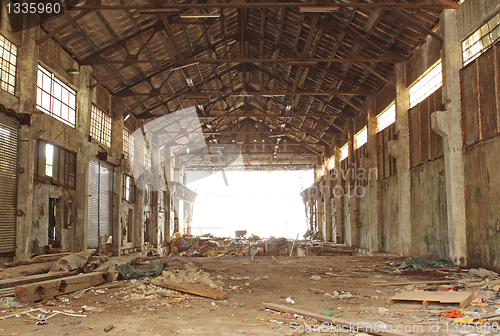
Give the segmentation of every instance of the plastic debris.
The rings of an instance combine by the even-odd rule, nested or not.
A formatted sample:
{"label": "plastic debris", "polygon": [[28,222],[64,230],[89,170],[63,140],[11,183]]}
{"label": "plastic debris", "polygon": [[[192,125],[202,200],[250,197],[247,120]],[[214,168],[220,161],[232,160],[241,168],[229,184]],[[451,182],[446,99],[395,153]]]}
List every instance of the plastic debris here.
{"label": "plastic debris", "polygon": [[286,298],[286,302],[290,304],[295,304],[295,302],[292,298],[291,300],[291,297],[287,297],[289,298]]}
{"label": "plastic debris", "polygon": [[457,318],[461,318],[462,316],[462,315],[461,311],[457,310],[449,310],[441,314],[442,317]]}

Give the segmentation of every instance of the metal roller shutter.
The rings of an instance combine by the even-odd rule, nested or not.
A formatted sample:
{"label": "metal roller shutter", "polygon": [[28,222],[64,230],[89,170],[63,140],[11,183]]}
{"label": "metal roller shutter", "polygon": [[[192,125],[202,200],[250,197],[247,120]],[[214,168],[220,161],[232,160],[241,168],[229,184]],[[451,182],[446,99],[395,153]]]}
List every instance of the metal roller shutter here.
{"label": "metal roller shutter", "polygon": [[87,246],[90,248],[97,248],[99,245],[99,237],[101,237],[101,242],[106,242],[111,231],[110,227],[111,221],[112,197],[113,169],[112,165],[94,158],[89,162],[88,203],[88,216],[87,239]]}
{"label": "metal roller shutter", "polygon": [[0,198],[0,253],[9,252],[14,252],[16,244],[16,220],[17,198],[17,178],[18,124],[16,120],[8,117],[0,113],[0,183],[1,187]]}
{"label": "metal roller shutter", "polygon": [[87,236],[87,246],[90,248],[98,248],[98,236],[99,234],[98,230],[99,216],[99,160],[95,158],[89,162],[88,183],[88,213]]}

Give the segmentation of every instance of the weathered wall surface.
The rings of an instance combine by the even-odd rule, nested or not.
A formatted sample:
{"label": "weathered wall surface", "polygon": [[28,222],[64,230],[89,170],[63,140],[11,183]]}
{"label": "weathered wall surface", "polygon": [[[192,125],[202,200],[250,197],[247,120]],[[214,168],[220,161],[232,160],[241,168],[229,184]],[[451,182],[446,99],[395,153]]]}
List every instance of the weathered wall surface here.
{"label": "weathered wall surface", "polygon": [[412,255],[418,256],[435,260],[448,257],[448,237],[447,216],[446,193],[444,170],[444,159],[442,158],[416,167],[411,170],[411,213],[412,251]]}
{"label": "weathered wall surface", "polygon": [[392,176],[378,182],[379,194],[379,218],[381,237],[381,243],[382,251],[385,252],[399,254],[400,249],[399,244],[398,204],[398,189],[397,176]]}
{"label": "weathered wall surface", "polygon": [[498,173],[500,165],[500,138],[496,137],[475,146],[464,151],[464,169],[466,185],[465,190],[467,234],[467,244],[469,267],[485,267],[500,272],[500,177]]}
{"label": "weathered wall surface", "polygon": [[[358,223],[360,235],[360,248],[370,249],[370,244],[369,219],[368,215],[369,211],[369,196],[368,187],[364,187],[364,193],[363,197],[358,197]],[[361,195],[361,189],[358,189],[358,194]]]}

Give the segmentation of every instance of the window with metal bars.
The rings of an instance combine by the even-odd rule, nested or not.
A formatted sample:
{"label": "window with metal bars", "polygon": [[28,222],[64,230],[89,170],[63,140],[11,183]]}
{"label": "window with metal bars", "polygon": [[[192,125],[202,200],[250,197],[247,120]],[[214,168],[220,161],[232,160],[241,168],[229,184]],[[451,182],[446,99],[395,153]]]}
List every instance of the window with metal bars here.
{"label": "window with metal bars", "polygon": [[52,73],[40,65],[38,66],[37,87],[37,108],[55,118],[75,128],[76,114],[76,92],[60,80]]}
{"label": "window with metal bars", "polygon": [[125,158],[127,158],[132,162],[133,162],[134,156],[134,152],[135,142],[134,138],[131,133],[128,130],[124,129],[123,132],[123,152],[125,156]]}
{"label": "window with metal bars", "polygon": [[111,118],[105,113],[101,110],[97,108],[94,104],[92,104],[91,111],[91,117],[90,134],[91,138],[97,141],[106,147],[110,148],[111,144]]}
{"label": "window with metal bars", "polygon": [[500,40],[500,11],[492,18],[477,30],[468,37],[462,42],[463,60],[463,64],[464,66],[471,62],[488,49],[494,44]]}
{"label": "window with metal bars", "polygon": [[16,68],[17,60],[17,47],[4,37],[5,36],[0,35],[0,87],[4,90],[12,94],[16,93],[15,92]]}

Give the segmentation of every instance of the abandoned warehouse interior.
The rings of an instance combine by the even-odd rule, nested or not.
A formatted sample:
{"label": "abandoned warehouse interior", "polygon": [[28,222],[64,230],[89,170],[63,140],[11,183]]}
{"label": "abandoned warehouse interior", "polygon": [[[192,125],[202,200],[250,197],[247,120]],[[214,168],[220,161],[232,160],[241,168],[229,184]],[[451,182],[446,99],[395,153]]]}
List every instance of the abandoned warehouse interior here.
{"label": "abandoned warehouse interior", "polygon": [[[433,290],[434,285],[452,284],[454,294],[466,297],[455,302],[484,316],[494,311],[499,287],[493,287],[482,280],[496,281],[500,267],[500,91],[500,4],[499,0],[327,0],[319,3],[306,1],[146,1],[88,0],[39,3],[27,14],[19,2],[2,1],[0,29],[0,270],[0,295],[7,314],[0,329],[27,334],[79,334],[93,328],[126,334],[237,334],[280,335],[301,333],[260,307],[279,311],[297,323],[367,320],[389,322],[428,320],[428,311],[398,312],[394,293],[410,293],[425,305],[437,300],[417,297]],[[236,171],[311,171],[312,183],[299,192],[306,215],[299,240],[249,235],[234,238],[197,235],[192,226],[198,195],[190,183],[216,173]],[[67,306],[66,317],[40,318],[33,307],[50,317],[53,305]],[[416,291],[383,285],[396,279],[407,287],[422,284]],[[477,281],[490,296],[486,299],[472,290]],[[28,322],[13,318],[22,306]],[[85,315],[83,322],[74,323],[70,314]],[[218,209],[202,216],[217,216]],[[163,318],[165,309],[176,312]]]}

